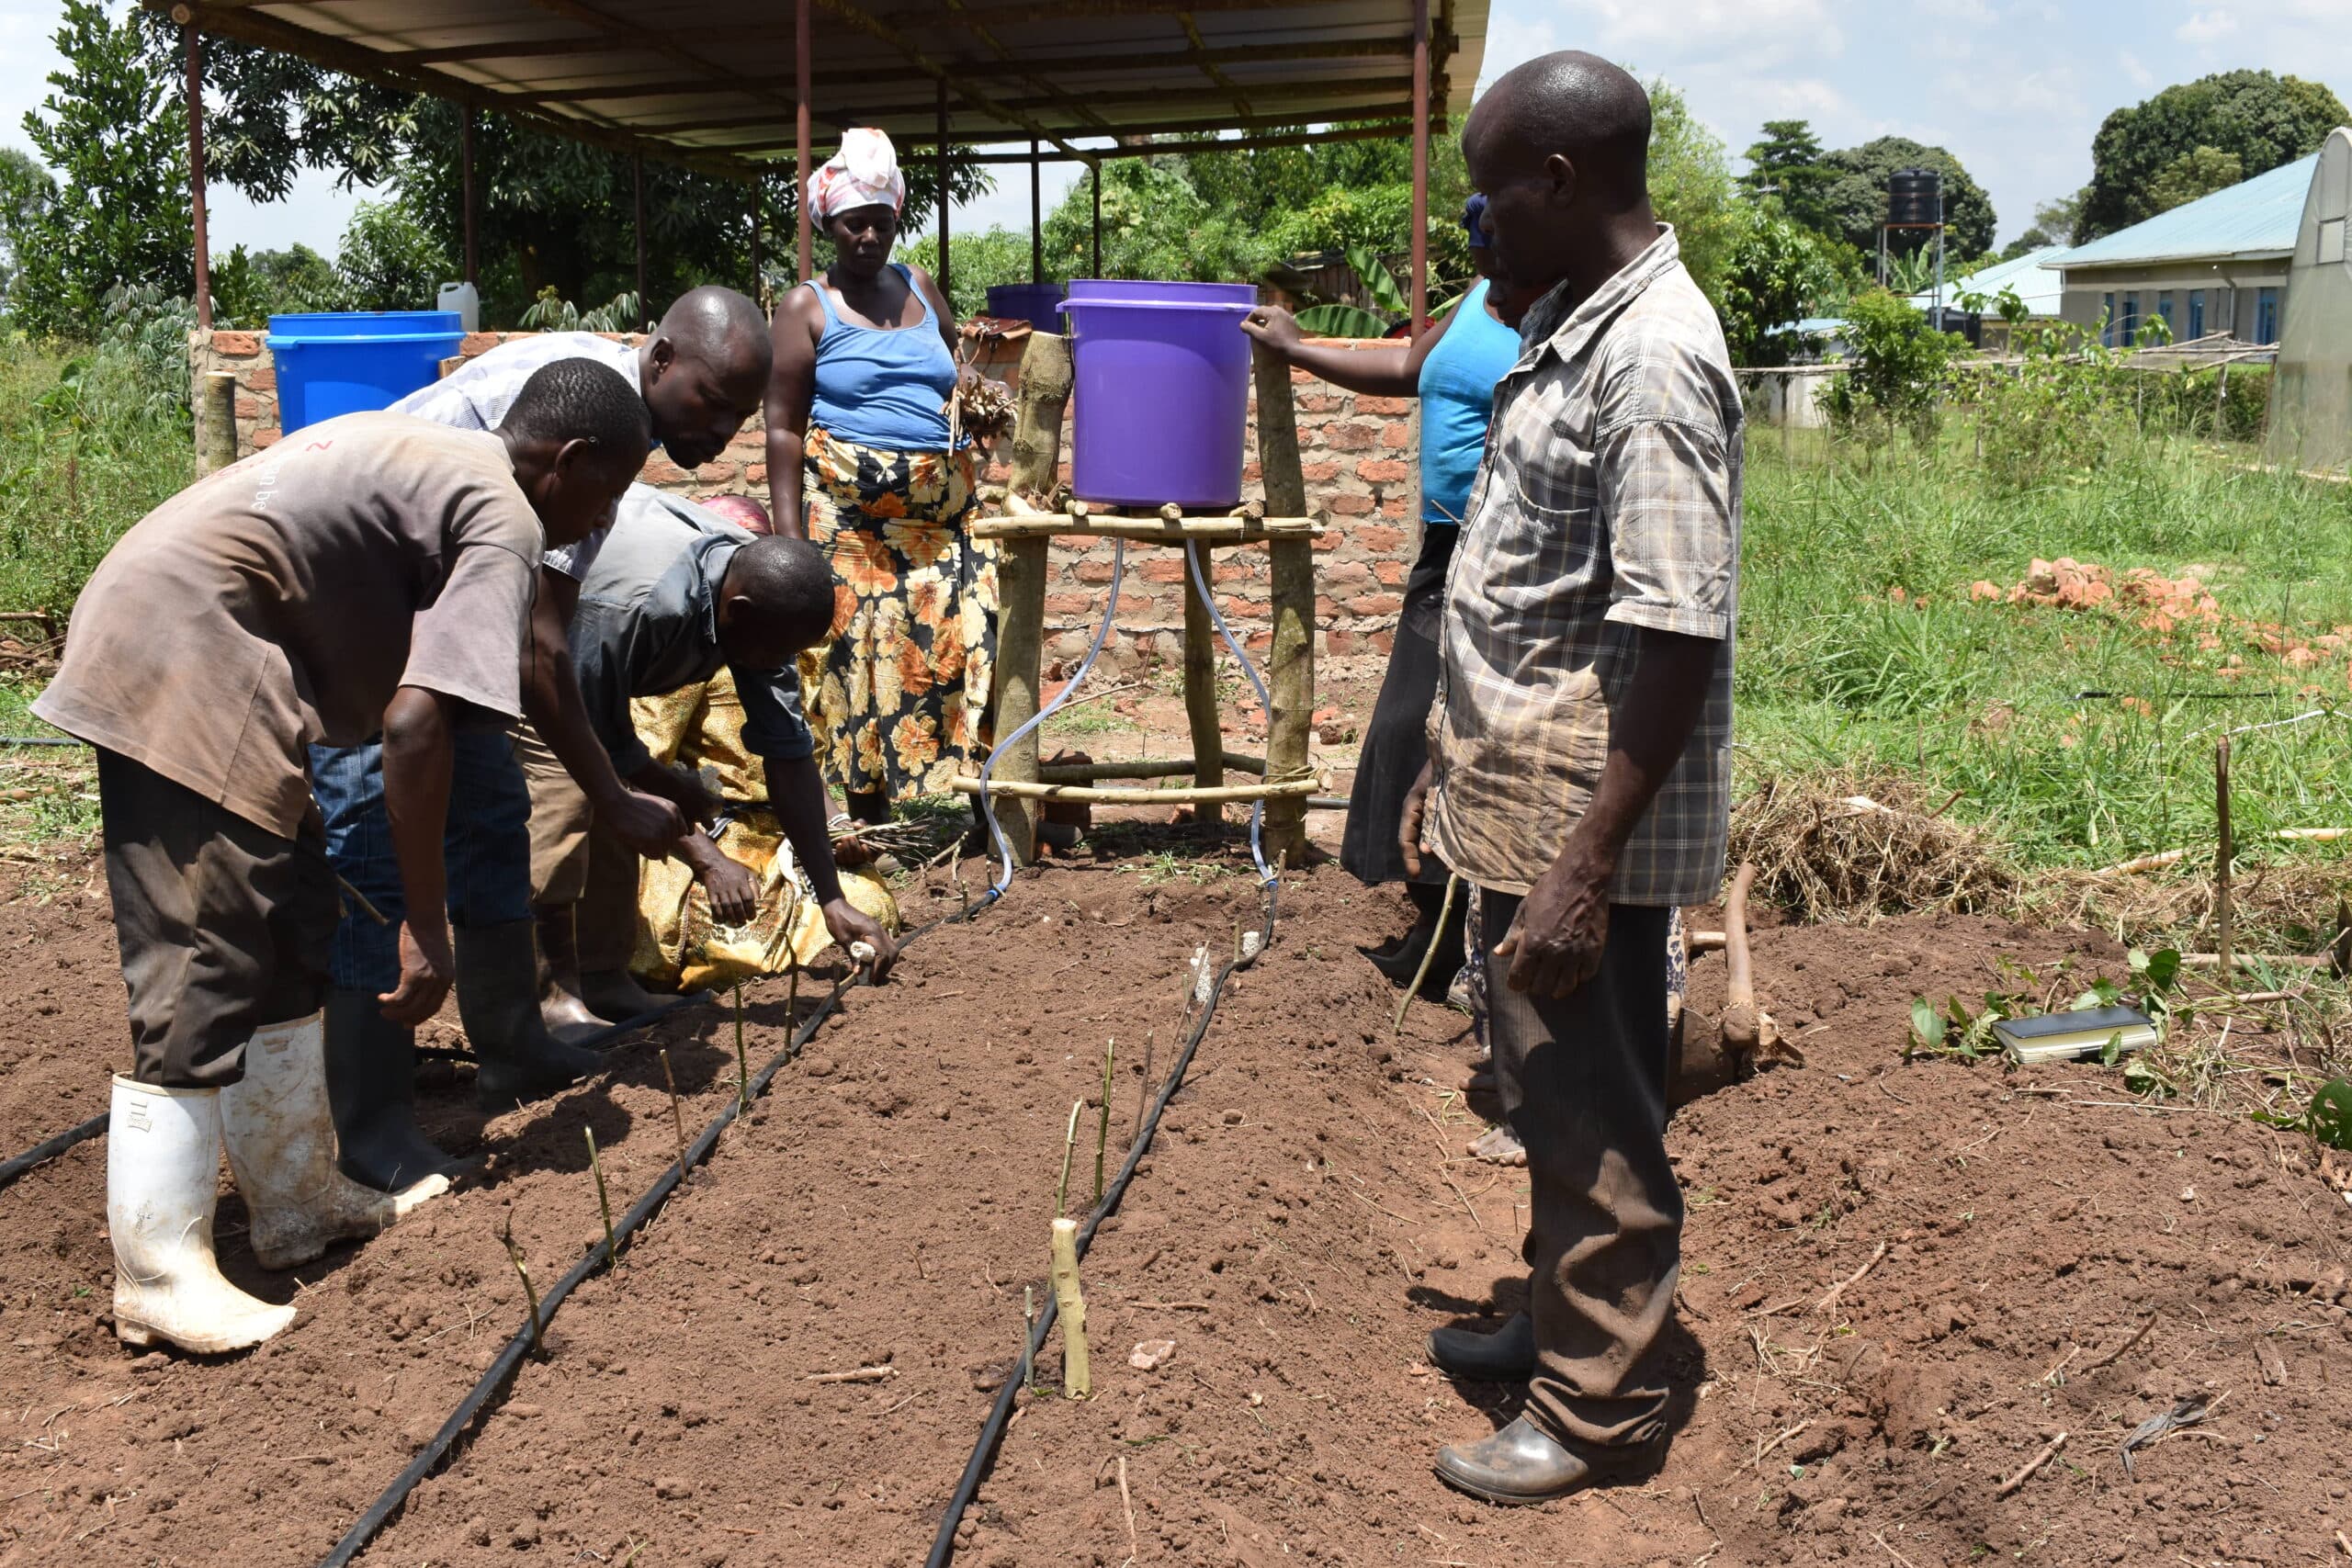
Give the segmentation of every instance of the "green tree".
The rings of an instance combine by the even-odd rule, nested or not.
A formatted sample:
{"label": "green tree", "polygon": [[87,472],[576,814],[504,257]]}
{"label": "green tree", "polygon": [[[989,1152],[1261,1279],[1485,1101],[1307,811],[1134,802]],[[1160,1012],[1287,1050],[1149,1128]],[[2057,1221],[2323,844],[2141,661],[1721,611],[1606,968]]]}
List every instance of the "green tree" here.
{"label": "green tree", "polygon": [[369,310],[432,309],[438,284],[454,276],[457,270],[447,251],[401,202],[362,202],[358,204],[342,236],[336,271],[348,309]]}
{"label": "green tree", "polygon": [[[2076,243],[2136,223],[2161,211],[2159,182],[2202,149],[2237,158],[2241,179],[2260,175],[2317,150],[2330,130],[2352,119],[2352,111],[2324,85],[2265,71],[2237,70],[2166,88],[2139,105],[2117,109],[2103,122],[2093,141],[2093,175],[2075,236]],[[2166,194],[2196,183],[2192,174],[2184,172],[2162,186]]]}
{"label": "green tree", "polygon": [[0,306],[4,306],[13,292],[19,255],[23,254],[55,197],[55,182],[35,158],[16,148],[0,148]]}
{"label": "green tree", "polygon": [[1777,197],[1786,217],[1809,229],[1826,234],[1837,235],[1841,230],[1827,195],[1838,175],[1824,164],[1825,151],[1805,119],[1783,119],[1764,122],[1761,138],[1746,150],[1749,170],[1739,178],[1742,190],[1752,199],[1769,195]]}
{"label": "green tree", "polygon": [[1650,197],[1658,219],[1675,226],[1682,262],[1699,286],[1715,299],[1720,274],[1736,242],[1743,220],[1736,209],[1735,183],[1724,144],[1692,114],[1680,92],[1660,78],[1648,83],[1654,121],[1647,165]]}
{"label": "green tree", "polygon": [[1928,330],[1925,314],[1886,289],[1872,288],[1855,295],[1847,306],[1852,367],[1846,376],[1835,378],[1823,402],[1839,424],[1902,423],[1922,433],[1932,425],[1937,398],[1945,388],[1952,357],[1967,346],[1960,335]]}
{"label": "green tree", "polygon": [[11,310],[20,322],[37,333],[86,333],[101,314],[104,296],[115,285],[153,285],[185,297],[193,288],[192,226],[186,180],[186,116],[176,82],[143,55],[136,17],[117,26],[95,0],[67,0],[54,43],[69,67],[48,77],[52,92],[23,121],[27,135],[58,177],[53,198],[46,202],[16,252],[19,270],[11,292]]}
{"label": "green tree", "polygon": [[[387,186],[410,222],[449,259],[463,250],[461,108],[446,102],[371,86],[276,52],[208,38],[205,77],[222,106],[209,120],[208,176],[264,201],[283,198],[299,166],[331,171],[341,183]],[[637,287],[633,170],[628,157],[484,113],[475,125],[478,236],[485,322],[511,325],[549,286],[571,300],[607,299]],[[703,282],[751,285],[752,185],[650,160],[644,164],[649,303],[656,313],[676,294]],[[796,227],[796,183],[789,163],[772,164],[759,186],[764,260],[772,276],[789,276]],[[936,198],[935,159],[908,158],[908,224],[925,223]],[[143,23],[145,57],[153,68],[176,71],[182,38],[176,26],[152,15]],[[971,200],[993,187],[986,169],[965,155],[950,158],[950,181],[957,200]]]}
{"label": "green tree", "polygon": [[2154,212],[2163,212],[2240,183],[2245,175],[2240,155],[2209,146],[2199,146],[2169,164],[2151,183],[2148,192],[2149,204]]}
{"label": "green tree", "polygon": [[1812,345],[1792,325],[1805,316],[1825,314],[1845,299],[1860,262],[1853,249],[1795,220],[1773,197],[1736,204],[1737,231],[1722,268],[1715,298],[1735,363],[1751,367],[1786,366]]}
{"label": "green tree", "polygon": [[[1966,257],[1990,251],[1996,228],[1996,212],[1988,197],[1952,153],[1904,138],[1891,136],[1826,154],[1825,162],[1837,175],[1828,194],[1841,237],[1866,255],[1876,254],[1880,226],[1886,217],[1889,183],[1897,169],[1931,166],[1942,174],[1947,252]],[[1929,242],[1925,231],[1891,235],[1890,248],[1900,251],[1917,249]]]}

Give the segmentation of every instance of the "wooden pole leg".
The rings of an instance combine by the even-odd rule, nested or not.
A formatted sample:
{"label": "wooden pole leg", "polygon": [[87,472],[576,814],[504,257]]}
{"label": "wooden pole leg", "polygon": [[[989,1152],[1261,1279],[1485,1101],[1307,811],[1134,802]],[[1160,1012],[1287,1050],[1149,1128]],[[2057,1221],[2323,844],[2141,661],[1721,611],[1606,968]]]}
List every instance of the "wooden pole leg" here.
{"label": "wooden pole leg", "polygon": [[[1038,781],[1039,740],[1035,729],[1009,748],[1002,741],[1038,713],[1041,679],[1043,620],[1048,540],[1041,537],[1003,541],[998,568],[1001,604],[996,672],[995,734],[1000,738],[990,780],[1014,784],[1034,784]],[[989,803],[1017,865],[1029,865],[1035,859],[1035,826],[1040,807],[1035,800],[992,795]]]}
{"label": "wooden pole leg", "polygon": [[[1268,716],[1267,784],[1286,783],[1309,776],[1309,737],[1314,703],[1313,644],[1316,589],[1311,541],[1304,537],[1269,538],[1273,622],[1268,676],[1272,708]],[[1290,367],[1261,346],[1252,355],[1261,464],[1268,514],[1300,515],[1306,510]],[[1304,798],[1293,797],[1268,801],[1263,849],[1277,866],[1303,864],[1306,847]]]}
{"label": "wooden pole leg", "polygon": [[[1310,775],[1309,739],[1315,692],[1313,649],[1315,581],[1310,542],[1286,539],[1271,542],[1272,632],[1268,677],[1272,704],[1269,718],[1266,782],[1271,784],[1304,779]],[[1264,846],[1266,854],[1277,866],[1298,866],[1304,863],[1306,848],[1305,798],[1292,795],[1270,800],[1265,808]]]}
{"label": "wooden pole leg", "polygon": [[[1193,785],[1202,788],[1220,788],[1224,782],[1219,701],[1216,687],[1215,627],[1209,610],[1192,577],[1192,559],[1198,551],[1201,578],[1207,581],[1211,570],[1206,546],[1195,543],[1183,546],[1187,557],[1183,626],[1183,693],[1194,758]],[[1203,806],[1200,819],[1224,821],[1222,806]]]}

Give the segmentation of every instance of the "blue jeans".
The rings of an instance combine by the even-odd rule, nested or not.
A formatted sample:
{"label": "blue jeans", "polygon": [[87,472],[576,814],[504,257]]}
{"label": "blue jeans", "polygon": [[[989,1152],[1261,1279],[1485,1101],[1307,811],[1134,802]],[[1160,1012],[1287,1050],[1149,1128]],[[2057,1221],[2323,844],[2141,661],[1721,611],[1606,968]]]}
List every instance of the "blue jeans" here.
{"label": "blue jeans", "polygon": [[[382,993],[396,986],[399,972],[398,927],[406,911],[384,797],[380,740],[348,748],[311,747],[310,752],[313,791],[324,818],[328,853],[337,874],[386,917],[381,925],[356,906],[345,910],[336,929],[331,953],[332,980],[336,988]],[[449,917],[457,928],[484,928],[531,918],[529,800],[511,735],[498,729],[463,729],[455,735],[452,779],[444,849]]]}

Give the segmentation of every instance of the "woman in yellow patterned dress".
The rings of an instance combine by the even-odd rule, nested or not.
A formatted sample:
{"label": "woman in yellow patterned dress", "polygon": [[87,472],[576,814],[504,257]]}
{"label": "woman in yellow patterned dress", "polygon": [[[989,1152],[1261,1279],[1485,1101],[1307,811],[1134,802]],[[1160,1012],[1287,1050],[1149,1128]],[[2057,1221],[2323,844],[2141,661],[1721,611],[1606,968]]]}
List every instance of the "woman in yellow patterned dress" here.
{"label": "woman in yellow patterned dress", "polygon": [[855,130],[811,183],[811,210],[837,252],[831,266],[786,296],[774,316],[775,371],[764,406],[770,477],[777,532],[810,538],[829,553],[840,580],[833,643],[818,669],[804,662],[804,689],[823,765],[858,821],[886,821],[893,802],[947,792],[956,774],[977,766],[990,744],[986,716],[996,637],[996,568],[993,551],[963,531],[977,495],[972,446],[952,440],[946,408],[958,385],[954,315],[926,272],[888,259],[906,188],[888,137],[878,130]]}

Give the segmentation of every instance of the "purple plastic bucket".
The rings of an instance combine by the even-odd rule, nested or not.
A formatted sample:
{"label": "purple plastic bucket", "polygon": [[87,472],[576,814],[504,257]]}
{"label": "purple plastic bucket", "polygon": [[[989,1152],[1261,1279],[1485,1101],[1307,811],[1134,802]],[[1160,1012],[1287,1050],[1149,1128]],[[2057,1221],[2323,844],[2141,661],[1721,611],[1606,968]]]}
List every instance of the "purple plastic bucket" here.
{"label": "purple plastic bucket", "polygon": [[986,289],[987,313],[995,319],[1025,321],[1036,330],[1051,333],[1061,330],[1061,323],[1056,310],[1064,296],[1064,287],[1058,283],[993,285]]}
{"label": "purple plastic bucket", "polygon": [[1069,316],[1074,355],[1073,491],[1081,498],[1115,505],[1158,506],[1170,502],[1190,509],[1228,509],[1240,500],[1250,373],[1250,342],[1239,323],[1256,305],[1255,286],[1183,282],[1073,280],[1061,309]]}

